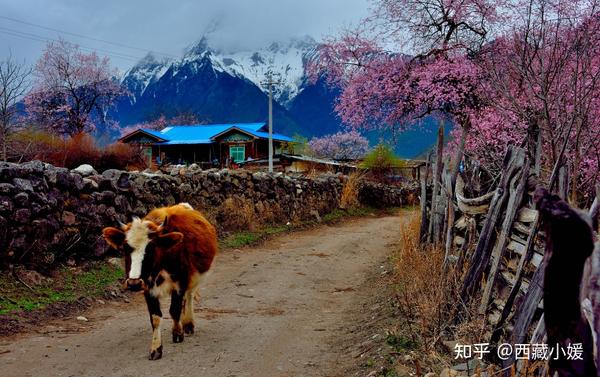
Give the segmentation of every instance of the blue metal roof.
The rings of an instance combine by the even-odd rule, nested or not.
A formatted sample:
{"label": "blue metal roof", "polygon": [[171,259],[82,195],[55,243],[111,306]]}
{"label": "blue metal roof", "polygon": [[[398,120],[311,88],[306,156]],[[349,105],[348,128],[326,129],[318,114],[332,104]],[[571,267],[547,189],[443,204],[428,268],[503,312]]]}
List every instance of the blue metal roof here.
{"label": "blue metal roof", "polygon": [[[200,144],[210,144],[214,142],[214,137],[227,131],[236,128],[253,136],[261,138],[268,138],[268,132],[265,132],[266,123],[235,123],[233,124],[188,125],[177,125],[169,126],[160,131],[155,131],[143,129],[143,131],[167,141],[156,143],[162,145]],[[293,139],[281,134],[273,133],[273,139],[279,141],[293,141]]]}
{"label": "blue metal roof", "polygon": [[165,139],[164,135],[162,135],[159,131],[147,129],[145,128],[140,128],[140,130],[146,133],[156,137],[158,138]]}
{"label": "blue metal roof", "polygon": [[169,126],[160,131],[162,137],[168,141],[159,144],[165,145],[182,144],[210,144],[214,142],[211,138],[215,135],[222,132],[231,127],[231,125],[195,125],[191,126]]}
{"label": "blue metal roof", "polygon": [[[251,131],[242,126],[241,127],[237,127],[239,128],[254,135],[254,136],[262,138],[268,138],[269,136],[268,131],[268,127],[265,133],[262,129],[254,131]],[[272,136],[274,140],[289,142],[293,142],[293,139],[287,136],[273,132]]]}

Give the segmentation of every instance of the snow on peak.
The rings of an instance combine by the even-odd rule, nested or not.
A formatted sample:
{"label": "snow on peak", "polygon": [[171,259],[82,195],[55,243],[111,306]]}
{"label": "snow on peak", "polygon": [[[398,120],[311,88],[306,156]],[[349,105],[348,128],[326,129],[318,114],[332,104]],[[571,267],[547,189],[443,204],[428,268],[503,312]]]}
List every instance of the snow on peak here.
{"label": "snow on peak", "polygon": [[234,76],[247,79],[266,92],[268,90],[260,84],[265,80],[265,76],[268,71],[272,71],[281,84],[274,86],[274,97],[280,104],[285,105],[291,101],[299,92],[305,77],[305,71],[304,66],[307,56],[313,53],[317,46],[317,42],[309,36],[295,38],[282,42],[273,42],[267,47],[256,50],[224,51],[218,50],[214,51],[211,58],[215,67]]}
{"label": "snow on peak", "polygon": [[266,93],[269,90],[261,85],[268,71],[272,71],[281,82],[274,86],[274,97],[276,101],[285,106],[298,94],[305,78],[305,71],[304,67],[306,59],[314,53],[318,44],[311,36],[305,36],[282,41],[274,42],[265,47],[254,50],[241,50],[231,51],[223,49],[216,49],[210,46],[208,37],[204,36],[195,43],[186,48],[180,60],[160,59],[150,53],[124,74],[123,83],[133,95],[134,99],[142,95],[148,86],[157,81],[172,67],[171,72],[177,72],[179,67],[188,64],[197,66],[209,60],[214,70],[222,72],[250,81]]}
{"label": "snow on peak", "polygon": [[170,58],[157,58],[154,54],[150,52],[123,75],[122,84],[126,86],[133,96],[133,100],[140,96],[150,84],[158,80],[167,70],[171,63]]}

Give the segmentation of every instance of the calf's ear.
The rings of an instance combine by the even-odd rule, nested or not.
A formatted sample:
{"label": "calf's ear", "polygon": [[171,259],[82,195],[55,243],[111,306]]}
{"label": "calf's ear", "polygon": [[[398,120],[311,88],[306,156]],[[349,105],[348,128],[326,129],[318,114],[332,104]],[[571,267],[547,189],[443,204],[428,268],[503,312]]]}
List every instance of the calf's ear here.
{"label": "calf's ear", "polygon": [[107,243],[112,247],[117,249],[124,244],[126,236],[122,230],[112,227],[108,227],[103,229],[103,236]]}
{"label": "calf's ear", "polygon": [[155,240],[155,241],[160,248],[164,249],[168,249],[176,245],[182,241],[183,237],[184,237],[182,233],[178,232],[170,232],[170,233],[159,235]]}

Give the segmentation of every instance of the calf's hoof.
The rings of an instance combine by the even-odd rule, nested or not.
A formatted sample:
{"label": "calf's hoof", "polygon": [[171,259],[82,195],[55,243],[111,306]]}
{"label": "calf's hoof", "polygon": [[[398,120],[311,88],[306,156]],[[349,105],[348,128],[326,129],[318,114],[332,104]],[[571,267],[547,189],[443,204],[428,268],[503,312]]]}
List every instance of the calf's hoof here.
{"label": "calf's hoof", "polygon": [[183,324],[183,329],[185,334],[194,334],[194,325],[193,323]]}
{"label": "calf's hoof", "polygon": [[177,333],[173,332],[172,337],[173,335],[173,343],[179,343],[183,342],[184,338],[184,334],[182,333]]}
{"label": "calf's hoof", "polygon": [[149,360],[157,360],[161,358],[162,356],[162,349],[163,349],[162,345],[155,350],[151,350],[149,357]]}

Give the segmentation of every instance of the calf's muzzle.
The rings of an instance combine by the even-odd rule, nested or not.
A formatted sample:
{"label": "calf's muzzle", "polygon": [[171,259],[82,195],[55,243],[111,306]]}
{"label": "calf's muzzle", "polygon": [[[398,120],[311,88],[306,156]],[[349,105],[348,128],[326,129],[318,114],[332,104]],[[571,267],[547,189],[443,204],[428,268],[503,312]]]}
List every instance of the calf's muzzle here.
{"label": "calf's muzzle", "polygon": [[133,291],[139,291],[143,289],[143,280],[141,279],[134,279],[128,278],[126,281],[126,285],[128,290]]}

